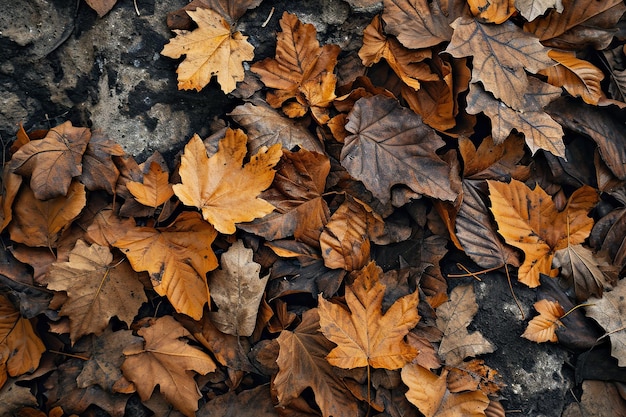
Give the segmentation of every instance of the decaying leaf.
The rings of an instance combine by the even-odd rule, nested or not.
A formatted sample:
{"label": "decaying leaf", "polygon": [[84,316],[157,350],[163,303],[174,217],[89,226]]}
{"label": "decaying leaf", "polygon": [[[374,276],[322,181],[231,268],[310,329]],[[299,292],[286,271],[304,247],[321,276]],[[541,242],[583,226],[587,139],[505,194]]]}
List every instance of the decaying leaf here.
{"label": "decaying leaf", "polygon": [[492,1],[484,0],[468,0],[471,12],[479,20],[486,23],[500,24],[504,22],[516,12],[516,0],[496,0]]}
{"label": "decaying leaf", "polygon": [[420,318],[417,311],[418,293],[414,292],[399,299],[383,314],[381,310],[385,287],[378,281],[382,270],[374,263],[370,263],[360,271],[353,284],[346,287],[345,299],[350,312],[341,306],[326,300],[320,295],[318,299],[321,331],[328,339],[338,345],[327,355],[327,360],[334,366],[347,369],[369,366],[374,368],[397,369],[414,359],[418,351],[403,340],[409,331],[416,325]]}
{"label": "decaying leaf", "polygon": [[183,338],[188,338],[191,334],[170,316],[166,316],[155,320],[150,326],[138,330],[138,334],[144,338],[145,342],[135,343],[124,349],[125,360],[121,368],[126,378],[134,383],[142,400],[146,400],[150,398],[154,389],[158,385],[161,392],[167,400],[185,415],[191,417],[195,415],[201,395],[193,377],[195,372],[204,375],[215,370],[216,366],[212,359],[202,351],[188,344]]}
{"label": "decaying leaf", "polygon": [[220,141],[218,152],[210,158],[207,155],[205,146],[199,136],[195,135],[185,147],[179,171],[182,183],[173,186],[174,192],[183,204],[199,208],[202,212],[203,217],[221,233],[230,234],[235,233],[235,223],[250,221],[274,211],[274,206],[257,196],[272,184],[275,172],[273,168],[278,162],[282,154],[280,143],[267,148],[261,148],[257,154],[253,155],[248,163],[242,166],[243,160],[247,152],[246,148],[247,136],[240,130],[227,129],[225,138]]}
{"label": "decaying leaf", "polygon": [[193,89],[200,91],[209,83],[213,75],[216,75],[222,90],[226,93],[232,92],[236,87],[236,83],[244,79],[243,61],[251,60],[254,56],[254,47],[247,42],[247,37],[238,32],[231,33],[231,28],[227,21],[216,12],[210,9],[198,8],[196,10],[187,12],[197,24],[198,28],[192,31],[180,30],[174,30],[177,36],[164,46],[161,54],[173,58],[179,58],[186,54],[185,60],[178,65],[178,89]]}
{"label": "decaying leaf", "polygon": [[612,291],[605,291],[601,298],[590,297],[586,308],[586,315],[592,318],[596,321],[603,327],[611,342],[611,355],[617,359],[620,367],[626,366],[626,325],[624,312],[626,309],[626,280],[620,280]]}
{"label": "decaying leaf", "polygon": [[169,182],[169,174],[163,171],[160,165],[153,161],[150,165],[148,173],[144,175],[142,183],[132,181],[126,182],[126,187],[139,203],[151,207],[157,207],[169,200],[174,194],[172,186]]}
{"label": "decaying leaf", "polygon": [[558,338],[556,332],[557,328],[563,326],[562,322],[559,320],[565,313],[558,301],[552,301],[547,299],[543,299],[536,302],[533,307],[540,314],[532,318],[528,324],[526,329],[521,336],[527,339],[538,343],[547,342],[557,342]]}
{"label": "decaying leaf", "polygon": [[589,62],[576,58],[575,54],[556,50],[549,50],[548,55],[558,63],[558,65],[539,71],[540,74],[547,76],[547,82],[558,87],[564,87],[572,96],[580,96],[587,104],[597,105],[600,99],[603,95],[600,83],[603,79],[604,75],[601,70]]}
{"label": "decaying leaf", "polygon": [[269,275],[262,277],[258,276],[262,266],[252,260],[253,253],[252,249],[245,248],[242,241],[238,240],[221,256],[221,269],[212,272],[209,279],[212,299],[218,307],[218,311],[210,313],[210,317],[218,329],[224,333],[239,336],[251,336],[254,330],[260,303]]}
{"label": "decaying leaf", "polygon": [[563,12],[563,5],[561,0],[515,0],[515,6],[519,11],[522,16],[526,18],[529,22],[544,14],[549,8],[554,8],[556,12],[561,13]]}

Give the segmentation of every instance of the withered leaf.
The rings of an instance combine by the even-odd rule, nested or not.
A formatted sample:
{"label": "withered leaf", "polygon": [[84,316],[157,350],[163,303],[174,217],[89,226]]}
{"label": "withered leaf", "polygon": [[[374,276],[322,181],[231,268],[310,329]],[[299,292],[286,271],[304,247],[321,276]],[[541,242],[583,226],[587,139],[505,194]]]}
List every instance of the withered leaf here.
{"label": "withered leaf", "polygon": [[236,230],[235,223],[250,221],[274,211],[274,206],[257,196],[271,185],[275,172],[273,168],[278,162],[282,154],[281,145],[277,143],[268,149],[262,147],[257,154],[253,155],[248,163],[242,166],[246,151],[247,136],[240,130],[227,129],[225,138],[220,141],[218,152],[209,158],[202,140],[196,135],[186,144],[179,171],[182,183],[173,186],[174,192],[184,205],[199,207],[202,212],[203,218],[214,226],[220,233],[231,234]]}
{"label": "withered leaf", "polygon": [[484,0],[468,0],[471,13],[479,20],[485,23],[491,23],[500,24],[504,22],[517,11],[515,7],[517,1],[513,0],[496,0],[492,1]]}
{"label": "withered leaf", "polygon": [[186,12],[188,10],[195,10],[198,8],[203,8],[210,9],[216,12],[225,19],[232,25],[248,10],[256,7],[260,4],[262,0],[240,0],[236,1],[228,0],[192,0],[189,4],[176,11],[168,13],[167,18],[168,29],[190,29],[192,24],[192,20]]}
{"label": "withered leaf", "polygon": [[120,173],[112,159],[113,156],[121,157],[125,154],[124,150],[119,144],[103,135],[101,132],[93,132],[82,159],[83,168],[82,173],[78,179],[91,191],[101,189],[106,191],[110,194],[114,193],[115,187]]}
{"label": "withered leaf", "polygon": [[561,0],[515,0],[515,6],[522,16],[528,20],[529,22],[544,14],[549,8],[554,8],[555,12],[562,13],[564,7]]}
{"label": "withered leaf", "polygon": [[102,333],[108,324],[110,319],[115,316],[125,323],[130,324],[142,304],[147,301],[142,285],[136,274],[126,262],[113,262],[113,256],[108,247],[101,246],[94,244],[90,246],[80,239],[70,254],[68,262],[57,262],[52,264],[45,279],[49,289],[67,292],[68,299],[60,310],[60,315],[70,316],[70,336],[73,344],[82,336],[91,333],[98,335]]}
{"label": "withered leaf", "polygon": [[210,245],[217,235],[217,231],[200,217],[199,213],[182,212],[170,226],[161,228],[137,227],[130,229],[125,236],[115,242],[114,246],[121,249],[136,271],[147,271],[150,275],[155,291],[160,295],[166,295],[176,310],[198,320],[202,317],[204,304],[209,301],[209,291],[205,274],[218,266],[218,261]]}
{"label": "withered leaf", "polygon": [[601,325],[610,339],[611,343],[611,355],[617,359],[620,367],[626,366],[626,324],[624,315],[626,295],[626,280],[622,279],[617,284],[612,291],[605,291],[601,298],[591,297],[585,307],[586,315],[592,318]]}
{"label": "withered leaf", "polygon": [[12,205],[19,191],[22,181],[22,177],[12,172],[9,168],[7,163],[2,171],[2,186],[0,198],[0,231],[4,230],[11,221],[13,217]]}
{"label": "withered leaf", "polygon": [[218,307],[218,311],[210,312],[210,317],[218,329],[224,333],[237,336],[251,336],[254,330],[260,303],[269,275],[263,277],[259,276],[261,265],[252,261],[253,251],[245,247],[242,241],[238,240],[221,257],[221,268],[212,272],[209,278],[212,299]]}
{"label": "withered leaf", "polygon": [[228,22],[216,12],[210,9],[198,8],[194,11],[186,11],[197,24],[198,28],[192,31],[180,30],[174,30],[177,36],[164,46],[160,54],[173,58],[179,58],[186,54],[185,60],[178,65],[178,89],[191,89],[202,90],[210,81],[215,74],[222,90],[226,93],[232,92],[236,87],[236,83],[244,79],[243,61],[251,60],[254,56],[254,47],[247,42],[247,37],[238,32],[231,33],[231,28]]}
{"label": "withered leaf", "polygon": [[315,399],[324,416],[336,416],[357,413],[357,401],[348,390],[336,371],[326,359],[334,344],[324,337],[320,330],[318,309],[310,309],[303,313],[301,323],[292,331],[282,331],[277,340],[280,347],[277,362],[279,369],[273,382],[273,387],[277,392],[279,406],[288,404],[300,395],[304,389],[310,386],[315,395]]}
{"label": "withered leaf", "polygon": [[118,0],[85,0],[90,7],[98,13],[98,17],[102,18],[105,15],[114,7]]}
{"label": "withered leaf", "polygon": [[521,336],[527,339],[538,343],[547,342],[557,342],[558,338],[556,332],[557,328],[563,326],[560,319],[565,313],[558,301],[552,301],[547,299],[543,299],[536,302],[533,307],[540,314],[532,318],[529,322],[526,329]]}
{"label": "withered leaf", "polygon": [[473,19],[465,18],[459,18],[450,25],[454,28],[452,39],[445,51],[456,57],[473,56],[472,83],[482,82],[486,91],[492,92],[494,96],[513,109],[522,109],[524,104],[523,98],[528,86],[528,78],[524,70],[534,73],[555,64],[547,54],[547,48],[540,44],[538,39],[520,29],[511,22],[505,22],[500,25],[485,25]]}
{"label": "withered leaf", "polygon": [[215,370],[216,366],[212,359],[202,351],[190,345],[184,340],[190,336],[187,330],[170,316],[165,316],[155,320],[149,327],[139,329],[138,334],[144,338],[145,342],[135,343],[124,349],[125,360],[121,368],[125,377],[134,383],[142,400],[146,400],[150,398],[154,389],[158,385],[161,392],[167,400],[185,415],[189,417],[195,416],[195,412],[198,408],[197,402],[201,395],[193,377],[194,372],[204,375]]}
{"label": "withered leaf", "polygon": [[420,318],[417,311],[418,297],[417,291],[400,298],[383,314],[382,303],[386,287],[379,282],[379,277],[382,271],[373,261],[360,271],[352,285],[346,287],[345,299],[350,311],[325,299],[320,295],[318,299],[321,331],[328,339],[338,345],[327,355],[327,360],[334,366],[347,369],[369,366],[375,368],[398,369],[414,359],[418,351],[403,340],[406,335],[418,322]]}
{"label": "withered leaf", "polygon": [[152,207],[156,208],[170,199],[175,194],[169,181],[169,173],[164,171],[158,163],[153,161],[150,165],[148,172],[144,175],[142,183],[131,181],[126,182],[126,186],[130,192],[138,202],[146,206]]}
{"label": "withered leaf", "polygon": [[40,200],[45,200],[67,195],[73,178],[82,174],[82,160],[92,133],[86,128],[74,127],[69,121],[51,129],[44,139],[31,141],[20,148],[13,156],[10,166],[17,174],[24,176],[30,176],[30,185],[35,197]]}
{"label": "withered leaf", "polygon": [[436,150],[444,145],[443,140],[429,127],[423,124],[420,117],[408,109],[401,107],[396,100],[378,95],[373,97],[359,99],[348,117],[346,129],[353,134],[346,137],[341,154],[341,163],[353,177],[363,182],[367,188],[373,195],[384,203],[390,202],[391,188],[397,184],[407,185],[412,191],[437,199],[453,201],[457,198],[457,193],[452,190],[450,182],[451,167],[436,154]]}
{"label": "withered leaf", "polygon": [[615,209],[599,220],[594,226],[590,235],[590,242],[596,249],[608,254],[616,267],[621,268],[626,265],[626,208],[622,208]]}
{"label": "withered leaf", "polygon": [[525,154],[524,145],[524,140],[521,135],[511,135],[503,142],[496,144],[491,136],[485,137],[477,149],[470,139],[464,138],[459,138],[458,142],[459,146],[459,151],[463,161],[463,175],[465,179],[475,180],[488,179],[508,180],[512,178],[522,181],[526,180],[530,174],[530,167],[519,164]]}

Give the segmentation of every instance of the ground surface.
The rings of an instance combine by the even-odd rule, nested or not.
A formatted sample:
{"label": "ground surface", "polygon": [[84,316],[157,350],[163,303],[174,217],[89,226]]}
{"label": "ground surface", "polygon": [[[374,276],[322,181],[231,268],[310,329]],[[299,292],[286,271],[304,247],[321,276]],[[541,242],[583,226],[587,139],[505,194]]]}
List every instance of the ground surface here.
{"label": "ground surface", "polygon": [[[51,127],[69,119],[74,124],[100,129],[113,138],[140,161],[157,149],[171,160],[194,132],[206,137],[211,131],[211,123],[241,102],[237,98],[225,96],[214,83],[200,92],[177,90],[175,75],[176,62],[159,54],[171,35],[165,24],[166,13],[185,5],[185,0],[136,0],[139,17],[131,0],[120,0],[111,12],[101,19],[81,1],[51,0],[17,0],[4,2],[0,18],[0,137],[5,144],[13,139],[19,123],[23,123],[26,130]],[[507,385],[502,392],[502,402],[511,415],[561,417],[566,404],[573,401],[574,369],[568,364],[574,361],[575,353],[556,345],[532,343],[520,337],[526,324],[512,298],[504,274],[494,273],[475,285],[480,309],[471,327],[479,331],[497,347],[495,353],[484,356],[488,365],[497,370]],[[376,9],[356,11],[340,0],[322,0],[299,2],[267,0],[258,8],[248,13],[240,23],[240,29],[249,36],[258,58],[273,54],[279,17],[285,9],[297,14],[302,20],[316,25],[321,43],[331,42],[341,45],[344,55],[358,50],[361,33]],[[513,287],[528,317],[536,296],[534,291],[514,283]],[[452,259],[445,259],[444,272],[458,272]],[[273,6],[275,10],[272,19],[262,27]]]}

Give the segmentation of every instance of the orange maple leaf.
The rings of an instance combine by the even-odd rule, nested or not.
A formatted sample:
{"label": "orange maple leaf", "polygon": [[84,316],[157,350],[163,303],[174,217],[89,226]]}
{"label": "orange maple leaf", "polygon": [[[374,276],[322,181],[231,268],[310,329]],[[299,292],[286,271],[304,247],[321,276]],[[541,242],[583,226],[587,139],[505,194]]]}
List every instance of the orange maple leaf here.
{"label": "orange maple leaf", "polygon": [[274,210],[274,206],[257,196],[272,184],[275,173],[273,167],[277,164],[282,154],[281,145],[277,143],[268,149],[264,147],[255,155],[250,158],[250,162],[242,166],[246,151],[247,136],[240,130],[227,129],[225,138],[220,141],[218,152],[209,158],[202,140],[196,134],[185,147],[179,171],[182,183],[173,186],[174,192],[183,204],[201,209],[203,217],[221,233],[232,234],[236,229],[235,224],[252,220],[270,213]]}
{"label": "orange maple leaf", "polygon": [[156,161],[152,161],[149,167],[149,171],[143,176],[143,183],[132,181],[126,182],[126,187],[139,203],[147,206],[156,208],[170,199],[174,194],[172,187],[168,180],[169,176]]}
{"label": "orange maple leaf", "polygon": [[186,54],[186,59],[178,66],[178,89],[195,89],[199,91],[209,83],[213,75],[217,75],[217,80],[224,92],[228,93],[234,90],[237,82],[244,79],[243,61],[251,60],[254,56],[254,47],[247,42],[247,37],[238,32],[231,33],[231,28],[227,21],[215,11],[199,7],[194,11],[186,11],[197,24],[198,28],[194,31],[174,30],[177,36],[164,46],[161,54],[173,58],[179,58]]}
{"label": "orange maple leaf", "polygon": [[379,282],[379,275],[383,272],[373,261],[360,271],[353,284],[345,289],[345,298],[350,312],[341,306],[325,300],[320,293],[318,299],[321,331],[326,337],[337,345],[327,356],[327,360],[334,366],[347,369],[369,366],[393,370],[400,368],[415,358],[418,351],[403,340],[410,330],[415,327],[420,318],[417,310],[418,298],[418,291],[416,291],[399,299],[382,315],[382,302],[386,287]]}
{"label": "orange maple leaf", "polygon": [[549,195],[538,184],[533,191],[523,183],[513,179],[509,184],[488,179],[489,190],[492,206],[491,210],[498,224],[498,231],[504,238],[507,243],[524,251],[525,258],[518,272],[518,280],[531,287],[537,287],[539,283],[539,273],[551,275],[551,266],[554,253],[571,245],[580,244],[587,238],[594,222],[586,215],[595,205],[598,200],[598,193],[590,186],[584,186],[575,191],[570,198],[565,209],[559,212]]}
{"label": "orange maple leaf", "polygon": [[543,299],[536,302],[533,307],[540,314],[532,318],[528,324],[526,329],[521,336],[527,339],[539,343],[548,341],[553,342],[557,342],[558,338],[556,334],[556,329],[564,324],[559,320],[564,316],[565,312],[559,302]]}

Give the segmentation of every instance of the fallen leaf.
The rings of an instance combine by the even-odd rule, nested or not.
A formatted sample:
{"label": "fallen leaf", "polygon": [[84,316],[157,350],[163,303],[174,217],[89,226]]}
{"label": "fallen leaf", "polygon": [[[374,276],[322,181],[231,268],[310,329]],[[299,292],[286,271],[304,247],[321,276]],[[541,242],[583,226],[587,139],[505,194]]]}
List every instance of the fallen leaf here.
{"label": "fallen leaf", "polygon": [[3,415],[13,415],[19,410],[26,406],[36,407],[38,406],[37,399],[31,391],[29,387],[24,387],[16,384],[17,380],[9,380],[9,382],[0,387],[0,397],[2,397],[2,402],[0,402],[0,413]]}
{"label": "fallen leaf", "polygon": [[193,377],[194,373],[205,375],[216,370],[216,365],[210,357],[200,350],[188,344],[185,339],[190,336],[189,332],[170,316],[165,316],[155,320],[149,327],[140,328],[137,333],[144,338],[145,342],[129,345],[123,352],[126,358],[121,368],[125,377],[134,383],[141,399],[145,401],[150,398],[155,387],[159,385],[160,391],[170,403],[185,415],[191,417],[195,415],[201,395]]}
{"label": "fallen leaf", "polygon": [[597,221],[590,235],[590,244],[597,250],[607,254],[612,260],[614,265],[619,268],[623,268],[626,264],[626,208],[621,207],[612,211]]}
{"label": "fallen leaf", "polygon": [[163,204],[171,198],[175,194],[169,181],[169,176],[168,172],[164,172],[158,163],[151,162],[148,173],[144,175],[142,183],[130,181],[125,185],[138,202],[144,205],[155,208]]}
{"label": "fallen leaf", "polygon": [[523,31],[510,21],[499,25],[485,25],[473,19],[462,17],[454,21],[451,25],[454,30],[451,41],[445,51],[458,58],[472,56],[473,60],[472,83],[481,82],[486,90],[490,92],[508,106],[516,110],[524,108],[524,94],[526,94],[529,82],[525,70],[534,73],[556,64],[548,57],[547,48],[540,44],[538,39]]}
{"label": "fallen leaf", "polygon": [[242,131],[227,129],[225,138],[220,141],[218,152],[209,159],[205,147],[199,136],[195,135],[185,147],[179,171],[182,183],[173,186],[174,192],[183,204],[201,209],[203,217],[221,233],[232,234],[236,229],[235,224],[252,220],[270,213],[274,210],[274,206],[258,197],[259,193],[271,185],[275,172],[273,168],[278,162],[282,154],[281,145],[276,144],[268,149],[262,147],[257,154],[253,155],[248,163],[242,166],[243,160],[246,154],[246,136]]}
{"label": "fallen leaf", "polygon": [[502,142],[496,144],[491,136],[487,136],[480,144],[477,149],[470,139],[464,138],[459,138],[458,142],[459,146],[459,151],[463,161],[463,175],[465,179],[475,180],[494,179],[504,181],[508,181],[511,177],[520,181],[525,181],[530,175],[530,167],[521,163],[525,155],[524,142],[522,135],[511,135]]}
{"label": "fallen leaf", "polygon": [[116,317],[123,322],[130,324],[133,320],[142,304],[147,301],[142,285],[137,275],[127,263],[118,261],[114,262],[112,254],[108,247],[101,246],[94,244],[90,246],[80,239],[70,254],[68,262],[57,262],[52,264],[44,281],[48,284],[48,288],[57,291],[66,291],[68,298],[59,313],[70,318],[70,336],[72,343],[76,343],[79,338],[90,333],[101,334],[107,326],[111,317]]}
{"label": "fallen leaf", "polygon": [[594,319],[606,331],[605,336],[609,336],[611,343],[611,355],[617,359],[620,367],[626,366],[626,323],[624,319],[624,311],[626,307],[623,302],[626,298],[626,280],[621,279],[617,284],[612,291],[605,291],[601,298],[593,297],[589,298],[585,307],[586,315]]}
{"label": "fallen leaf", "polygon": [[448,371],[444,370],[439,376],[416,364],[408,364],[402,370],[401,374],[403,383],[409,387],[405,395],[410,402],[414,405],[427,417],[450,417],[455,416],[482,417],[489,403],[488,396],[481,391],[474,391],[459,393],[451,393],[447,388],[447,377]]}
{"label": "fallen leaf", "polygon": [[530,22],[543,15],[548,9],[553,8],[556,13],[563,13],[564,7],[561,0],[515,0],[515,7],[519,10],[520,14]]}
{"label": "fallen leaf", "polygon": [[120,157],[126,154],[123,149],[119,144],[103,135],[101,132],[93,132],[82,159],[82,174],[77,178],[85,185],[88,190],[104,190],[113,195],[120,172],[111,157]]}
{"label": "fallen leaf", "polygon": [[217,397],[205,403],[196,414],[197,417],[228,417],[232,416],[245,417],[276,417],[276,412],[273,403],[273,397],[268,384],[263,384],[251,389],[247,389],[240,392],[231,391]]}
{"label": "fallen leaf", "polygon": [[483,359],[473,359],[462,363],[457,367],[446,367],[449,372],[447,378],[447,387],[450,392],[474,391],[479,390],[489,396],[497,396],[504,386],[501,381],[501,377],[498,372],[485,364]]}
{"label": "fallen leaf", "polygon": [[172,58],[179,58],[186,54],[185,60],[178,65],[178,89],[195,89],[200,92],[210,81],[215,74],[223,92],[230,93],[236,88],[236,83],[244,79],[243,61],[251,60],[254,56],[254,47],[247,42],[247,37],[238,32],[231,33],[231,28],[227,21],[216,12],[210,9],[198,8],[196,10],[187,12],[199,27],[193,31],[179,30],[174,30],[177,36],[169,41],[164,47],[160,54]]}
{"label": "fallen leaf", "polygon": [[82,159],[92,134],[87,128],[75,127],[69,121],[51,129],[44,139],[31,141],[21,147],[12,157],[10,166],[17,175],[30,176],[30,186],[36,199],[46,200],[67,195],[73,178],[82,175]]}
{"label": "fallen leaf", "polygon": [[93,221],[89,224],[85,238],[92,243],[95,243],[101,246],[112,246],[112,244],[121,238],[131,229],[136,225],[134,219],[121,217],[110,207],[106,207],[98,212],[94,217]]}
{"label": "fallen leaf", "polygon": [[515,5],[516,7],[517,0],[496,0],[492,1],[484,0],[468,0],[470,10],[475,17],[481,22],[488,23],[501,24],[507,20],[517,11]]}
{"label": "fallen leaf", "polygon": [[552,301],[547,299],[543,299],[536,302],[533,307],[540,314],[532,318],[529,322],[526,329],[521,336],[527,339],[539,343],[548,342],[557,342],[558,338],[556,332],[557,328],[563,326],[560,318],[564,316],[565,312],[558,301]]}
{"label": "fallen leaf", "polygon": [[90,7],[97,12],[99,18],[101,18],[105,15],[114,7],[118,0],[85,0]]}
{"label": "fallen leaf", "polygon": [[22,187],[14,202],[13,219],[8,228],[12,240],[33,247],[41,247],[56,248],[61,235],[79,215],[86,203],[86,194],[83,184],[73,181],[66,195],[43,201],[37,199],[30,187]]}
{"label": "fallen leaf", "polygon": [[626,416],[626,404],[621,394],[621,389],[615,385],[620,384],[608,381],[592,380],[584,380],[582,383],[582,395],[579,401],[568,405],[563,412],[563,417],[601,417]]}
{"label": "fallen leaf", "polygon": [[488,180],[489,190],[492,206],[491,210],[498,224],[498,231],[505,239],[507,243],[524,251],[525,258],[518,272],[518,280],[531,287],[539,286],[539,273],[550,275],[553,255],[557,250],[581,243],[587,238],[593,225],[593,219],[587,216],[598,200],[597,192],[589,186],[584,186],[575,191],[569,199],[564,211],[558,211],[551,197],[538,185],[532,190],[519,181],[512,180],[509,184]]}
{"label": "fallen leaf", "polygon": [[169,29],[189,29],[194,21],[187,15],[187,10],[195,10],[198,8],[203,8],[210,9],[216,12],[225,19],[229,21],[232,26],[238,19],[244,15],[247,10],[255,8],[260,4],[262,0],[241,0],[237,1],[225,0],[192,0],[190,3],[178,10],[167,14],[167,24]]}
{"label": "fallen leaf", "polygon": [[559,64],[539,71],[539,73],[546,76],[548,83],[558,87],[563,87],[573,96],[579,96],[588,104],[597,105],[599,101],[604,95],[601,89],[600,82],[604,79],[604,75],[601,70],[589,62],[584,60],[578,59],[574,53],[556,50],[550,50],[547,54]]}
{"label": "fallen leaf", "polygon": [[396,184],[406,184],[412,191],[434,198],[453,202],[457,197],[450,184],[450,166],[436,155],[436,150],[444,145],[443,140],[429,127],[423,124],[420,117],[408,109],[401,107],[396,100],[378,95],[373,97],[359,99],[348,116],[347,130],[353,134],[346,137],[341,154],[341,163],[353,177],[363,182],[369,191],[384,204],[390,201],[391,189]]}
{"label": "fallen leaf", "polygon": [[310,309],[303,313],[301,323],[292,331],[282,331],[277,339],[280,347],[277,363],[279,370],[273,381],[273,388],[277,391],[278,406],[284,406],[300,396],[305,389],[310,387],[315,395],[315,400],[324,416],[338,416],[347,414],[356,414],[358,410],[358,403],[349,391],[335,369],[326,359],[334,344],[323,336],[320,330],[318,309]]}
{"label": "fallen leaf", "polygon": [[328,339],[338,345],[328,354],[327,359],[331,365],[346,369],[370,366],[374,368],[397,369],[414,359],[418,352],[403,340],[409,331],[416,325],[420,318],[417,311],[418,297],[417,291],[399,299],[383,314],[381,310],[385,287],[378,281],[382,270],[372,262],[359,272],[353,284],[346,287],[345,299],[350,311],[325,299],[320,295],[318,299],[321,331]]}
{"label": "fallen leaf", "polygon": [[13,217],[12,206],[15,199],[18,194],[22,181],[22,177],[10,171],[7,164],[2,172],[2,186],[0,196],[0,208],[1,212],[0,231],[4,230],[11,221]]}
{"label": "fallen leaf", "polygon": [[218,267],[218,261],[210,245],[218,234],[210,224],[203,221],[198,213],[182,212],[170,226],[160,228],[136,227],[129,230],[124,237],[115,242],[114,246],[122,250],[130,262],[135,271],[147,271],[150,275],[155,290],[159,295],[167,296],[176,310],[198,320],[203,316],[203,305],[209,301],[209,291],[206,279],[206,273]]}
{"label": "fallen leaf", "polygon": [[467,329],[478,309],[478,304],[476,303],[473,285],[469,284],[455,287],[451,292],[449,301],[441,305],[436,309],[437,317],[436,321],[437,327],[444,333],[437,353],[445,359],[446,365],[454,366],[462,362],[465,358],[493,352],[496,348],[477,331],[469,333]]}
{"label": "fallen leaf", "polygon": [[253,333],[260,304],[269,275],[263,277],[259,276],[261,265],[252,261],[253,251],[245,247],[242,241],[238,240],[221,257],[221,268],[212,272],[209,278],[212,300],[217,306],[218,310],[210,313],[210,317],[218,329],[224,333],[239,336],[249,336]]}

